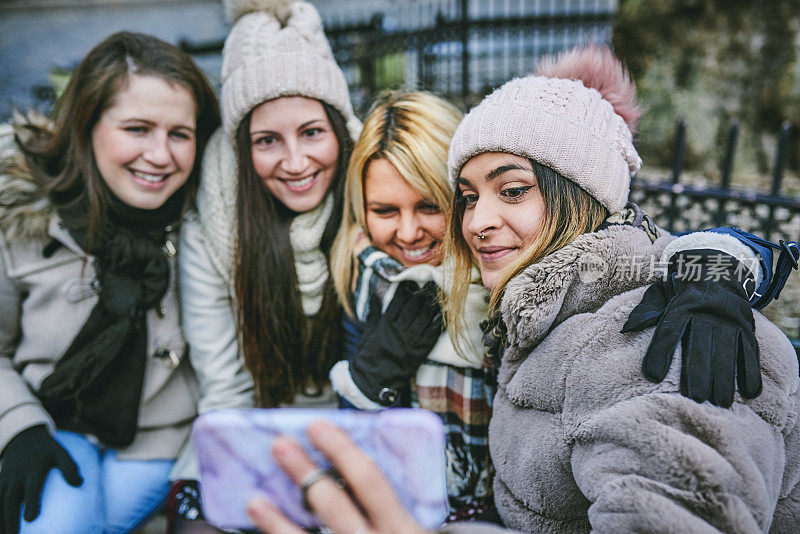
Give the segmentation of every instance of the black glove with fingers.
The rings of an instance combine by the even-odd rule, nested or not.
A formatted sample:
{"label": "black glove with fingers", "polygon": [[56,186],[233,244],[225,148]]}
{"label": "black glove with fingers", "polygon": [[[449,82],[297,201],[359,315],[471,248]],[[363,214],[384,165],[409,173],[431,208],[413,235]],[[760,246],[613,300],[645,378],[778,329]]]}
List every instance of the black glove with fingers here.
{"label": "black glove with fingers", "polygon": [[59,469],[67,483],[76,487],[81,485],[83,481],[74,462],[68,453],[51,435],[45,425],[38,425],[20,432],[7,444],[2,454],[2,470],[0,470],[0,526],[5,534],[17,534],[21,507],[24,503],[24,519],[29,522],[34,520],[39,514],[41,493],[49,471],[54,467]]}
{"label": "black glove with fingers", "polygon": [[355,384],[370,400],[385,406],[392,406],[407,387],[410,379],[430,352],[443,331],[442,315],[438,300],[438,289],[432,281],[419,288],[415,282],[405,281],[399,284],[393,298],[384,314],[380,315],[381,306],[379,301],[372,302],[370,317],[355,356],[349,363],[350,373]]}
{"label": "black glove with fingers", "polygon": [[731,407],[737,384],[742,397],[753,398],[761,394],[762,386],[758,344],[756,340],[753,314],[747,289],[754,287],[753,275],[733,257],[717,250],[702,249],[681,251],[672,256],[667,278],[660,280],[647,289],[641,301],[632,311],[622,329],[622,333],[639,331],[652,326],[656,328],[642,364],[643,373],[648,380],[659,383],[666,377],[679,341],[682,348],[682,360],[680,390],[683,395],[699,402],[709,401],[713,404],[724,407]]}

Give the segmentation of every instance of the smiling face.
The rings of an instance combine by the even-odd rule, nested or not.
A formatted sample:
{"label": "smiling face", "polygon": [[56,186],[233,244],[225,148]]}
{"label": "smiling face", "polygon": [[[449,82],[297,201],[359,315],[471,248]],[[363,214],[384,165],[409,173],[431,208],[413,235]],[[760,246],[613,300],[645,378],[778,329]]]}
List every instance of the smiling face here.
{"label": "smiling face", "polygon": [[92,146],[97,167],[101,176],[114,195],[130,206],[142,209],[157,209],[186,182],[192,170],[196,152],[195,127],[195,101],[190,91],[182,86],[155,76],[131,74],[115,96],[111,106],[104,111],[92,130]]}
{"label": "smiling face", "polygon": [[339,143],[322,104],[314,99],[293,96],[279,98],[265,102],[253,110],[250,125],[251,152],[254,169],[272,195],[292,211],[299,213],[309,211],[320,204],[331,185],[339,157]]}
{"label": "smiling face", "polygon": [[422,197],[403,177],[391,163],[384,159],[379,159],[371,161],[366,170],[364,187],[367,230],[374,244],[382,251],[399,261],[406,267],[422,264],[438,265],[441,260],[440,251],[442,238],[446,228],[445,218],[438,206]]}
{"label": "smiling face", "polygon": [[502,273],[529,245],[542,229],[546,214],[544,200],[530,161],[522,157],[504,153],[484,153],[470,159],[462,168],[458,181],[459,202],[463,203],[464,212],[461,226],[463,237],[473,255],[477,260],[484,286],[492,291],[499,281]]}

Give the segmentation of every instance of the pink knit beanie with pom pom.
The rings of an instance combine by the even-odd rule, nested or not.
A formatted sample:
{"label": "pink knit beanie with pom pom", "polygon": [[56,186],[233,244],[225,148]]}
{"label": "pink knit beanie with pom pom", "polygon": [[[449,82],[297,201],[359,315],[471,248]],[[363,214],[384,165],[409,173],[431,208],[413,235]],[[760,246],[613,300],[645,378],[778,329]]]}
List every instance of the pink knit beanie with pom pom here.
{"label": "pink knit beanie with pom pom", "polygon": [[635,101],[635,87],[619,61],[608,48],[591,46],[563,53],[554,59],[545,57],[535,75],[511,80],[493,92],[467,114],[457,129],[450,146],[448,162],[449,177],[454,186],[463,165],[472,157],[485,152],[505,152],[533,159],[555,170],[578,185],[612,212],[620,210],[627,202],[631,178],[642,165],[632,140],[640,112]]}

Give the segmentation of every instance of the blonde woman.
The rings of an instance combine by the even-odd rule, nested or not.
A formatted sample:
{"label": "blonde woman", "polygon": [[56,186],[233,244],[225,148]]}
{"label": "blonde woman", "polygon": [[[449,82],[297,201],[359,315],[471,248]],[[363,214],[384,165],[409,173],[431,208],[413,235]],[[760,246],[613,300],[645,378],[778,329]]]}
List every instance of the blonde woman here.
{"label": "blonde woman", "polygon": [[[457,349],[447,332],[443,333],[437,294],[446,279],[446,270],[440,265],[442,241],[446,227],[447,207],[453,193],[446,179],[446,150],[462,114],[441,98],[425,92],[395,92],[382,95],[371,108],[353,152],[347,174],[342,225],[332,252],[332,270],[336,290],[348,315],[344,321],[348,355],[331,370],[331,384],[347,405],[370,410],[391,406],[412,404],[437,412],[448,425],[447,455],[450,508],[466,516],[469,510],[485,510],[490,499],[491,475],[486,436],[495,387],[493,371],[483,366],[480,323],[486,311],[486,292],[476,284],[462,313],[469,326]],[[367,323],[368,318],[382,315],[382,320]]]}

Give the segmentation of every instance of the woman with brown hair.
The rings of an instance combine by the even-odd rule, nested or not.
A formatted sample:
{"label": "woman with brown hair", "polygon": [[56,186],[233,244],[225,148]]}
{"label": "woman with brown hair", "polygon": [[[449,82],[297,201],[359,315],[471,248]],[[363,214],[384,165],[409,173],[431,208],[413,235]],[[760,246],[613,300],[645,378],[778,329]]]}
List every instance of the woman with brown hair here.
{"label": "woman with brown hair", "polygon": [[[751,275],[748,266],[736,267],[743,256],[729,255],[724,277],[715,277],[711,258],[720,252],[697,250],[671,251],[678,240],[654,225],[627,200],[631,177],[642,163],[632,141],[639,115],[633,82],[608,48],[592,47],[568,51],[539,65],[536,75],[510,81],[484,100],[461,123],[451,146],[448,167],[457,189],[449,234],[453,256],[478,265],[483,283],[492,293],[489,310],[500,319],[503,347],[490,435],[498,510],[506,526],[525,531],[606,532],[719,530],[724,532],[787,531],[797,515],[800,429],[795,414],[800,395],[796,355],[780,330],[751,308],[745,282]],[[681,370],[689,362],[679,350],[661,381],[652,380],[641,363],[657,331],[651,308],[643,310],[639,301],[649,292],[662,291],[668,302],[688,286],[700,306],[686,310],[685,334],[711,333],[714,363],[728,370],[714,379],[711,390],[737,389],[729,409],[684,397]],[[742,334],[725,335],[723,327],[733,324],[756,333],[752,341]],[[670,258],[665,280],[651,266],[655,258]],[[454,286],[467,283],[467,271],[456,271]],[[482,128],[491,119],[504,128]],[[459,308],[456,299],[447,306],[448,314]],[[743,365],[754,357],[758,367]]]}
{"label": "woman with brown hair", "polygon": [[0,529],[4,532],[128,532],[159,507],[168,492],[170,473],[197,413],[197,383],[186,358],[178,308],[175,245],[185,205],[192,203],[199,176],[199,160],[211,133],[219,124],[218,102],[204,75],[186,54],[153,36],[118,32],[94,47],[76,68],[65,91],[55,105],[52,120],[18,117],[15,125],[0,129],[0,451]]}
{"label": "woman with brown hair", "polygon": [[[200,413],[217,408],[259,406],[272,407],[291,404],[336,405],[328,384],[328,371],[341,354],[342,312],[329,273],[329,254],[341,219],[344,177],[353,142],[361,128],[353,112],[346,79],[334,60],[317,12],[309,2],[232,0],[225,3],[229,18],[235,22],[223,49],[222,96],[223,127],[214,134],[205,155],[196,213],[181,234],[180,266],[182,307],[191,360],[200,380]],[[185,520],[199,517],[196,483],[176,485],[177,509]],[[197,468],[187,464],[180,479],[197,480]]]}

